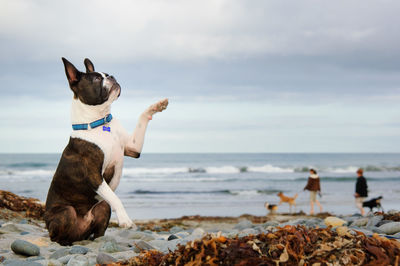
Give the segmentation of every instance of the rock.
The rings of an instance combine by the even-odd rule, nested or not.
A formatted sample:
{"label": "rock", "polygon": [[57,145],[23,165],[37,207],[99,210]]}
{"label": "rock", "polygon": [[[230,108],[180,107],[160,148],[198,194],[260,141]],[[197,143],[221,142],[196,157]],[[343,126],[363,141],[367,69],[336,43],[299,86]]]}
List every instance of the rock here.
{"label": "rock", "polygon": [[357,228],[358,229],[353,229],[353,230],[361,232],[368,236],[372,236],[373,234],[373,232],[369,230]]}
{"label": "rock", "polygon": [[88,258],[82,255],[76,255],[71,258],[68,263],[67,266],[88,266],[89,264]]}
{"label": "rock", "polygon": [[25,260],[27,261],[33,261],[42,260],[46,259],[42,256],[37,256],[33,257],[30,257]]}
{"label": "rock", "polygon": [[383,216],[381,215],[376,215],[378,216],[371,217],[368,221],[367,225],[366,225],[367,227],[376,226],[382,219],[383,221]]}
{"label": "rock", "polygon": [[252,235],[257,235],[258,232],[252,228],[249,228],[245,229],[238,233],[240,234],[237,236],[242,237]]}
{"label": "rock", "polygon": [[64,265],[65,264],[67,264],[72,257],[74,255],[69,254],[68,255],[58,258],[57,261]]}
{"label": "rock", "polygon": [[234,226],[234,229],[243,230],[248,228],[252,228],[253,227],[253,223],[250,221],[246,219],[244,219],[239,222],[239,223]]}
{"label": "rock", "polygon": [[20,239],[16,240],[11,244],[11,249],[17,254],[28,256],[38,256],[40,253],[40,248],[36,245],[24,240],[18,240]]}
{"label": "rock", "polygon": [[359,220],[358,219],[363,216],[358,215],[360,214],[356,215],[348,216],[339,217],[342,219],[348,222],[349,224],[355,221],[355,220]]}
{"label": "rock", "polygon": [[74,246],[70,249],[69,253],[72,254],[81,254],[85,255],[89,250],[88,248],[81,246]]}
{"label": "rock", "polygon": [[347,223],[346,221],[336,217],[332,216],[325,218],[324,222],[325,224],[325,225],[334,227],[339,226],[341,226]]}
{"label": "rock", "polygon": [[30,233],[28,232],[24,231],[19,234],[21,235],[26,235]]}
{"label": "rock", "polygon": [[351,236],[349,230],[346,226],[340,226],[336,228],[336,232],[337,232],[339,236]]}
{"label": "rock", "polygon": [[351,225],[352,226],[354,226],[359,227],[367,225],[368,221],[369,223],[369,218],[361,218],[359,219],[358,219],[352,222]]}
{"label": "rock", "polygon": [[107,254],[103,253],[99,253],[96,258],[96,262],[101,265],[104,264],[110,264],[117,261],[115,258]]}
{"label": "rock", "polygon": [[[65,265],[57,260],[51,259],[47,261],[47,262],[47,266],[61,266]],[[42,264],[45,265],[46,265],[46,264]]]}
{"label": "rock", "polygon": [[372,226],[368,227],[365,229],[373,231],[375,233],[382,234],[386,234],[380,229],[378,229],[380,228],[375,226]]}
{"label": "rock", "polygon": [[184,229],[178,226],[175,226],[170,229],[170,233],[173,234],[183,231],[184,231]]}
{"label": "rock", "polygon": [[394,222],[391,220],[380,220],[382,221],[378,222],[379,223],[375,225],[378,227],[379,227],[384,224]]}
{"label": "rock", "polygon": [[108,241],[103,244],[100,248],[99,251],[101,252],[112,253],[117,252],[124,251],[117,243],[114,239],[113,241]]}
{"label": "rock", "polygon": [[379,229],[383,231],[385,234],[392,235],[397,233],[400,232],[400,222],[389,222],[391,223],[387,223],[380,226]]}
{"label": "rock", "polygon": [[400,232],[398,233],[397,233],[393,235],[392,236],[396,238],[400,239]]}
{"label": "rock", "polygon": [[175,235],[173,234],[169,236],[167,240],[170,241],[176,239],[177,239],[179,238]]}
{"label": "rock", "polygon": [[28,261],[20,260],[7,260],[3,262],[5,264],[3,265],[12,266],[41,266],[43,265],[37,262]]}
{"label": "rock", "polygon": [[69,252],[70,248],[62,248],[58,250],[53,253],[49,256],[49,259],[58,259],[65,256],[69,254]]}
{"label": "rock", "polygon": [[196,228],[192,233],[191,235],[194,236],[201,238],[205,233],[204,229],[200,228]]}
{"label": "rock", "polygon": [[155,247],[157,249],[164,253],[167,253],[169,248],[170,244],[175,242],[176,244],[176,240],[174,241],[157,240],[152,240],[154,241],[150,241],[150,245]]}
{"label": "rock", "polygon": [[[133,249],[136,253],[140,253],[143,250],[149,250],[156,249],[153,246],[142,240],[140,240],[134,244]],[[154,239],[153,241],[155,241]]]}

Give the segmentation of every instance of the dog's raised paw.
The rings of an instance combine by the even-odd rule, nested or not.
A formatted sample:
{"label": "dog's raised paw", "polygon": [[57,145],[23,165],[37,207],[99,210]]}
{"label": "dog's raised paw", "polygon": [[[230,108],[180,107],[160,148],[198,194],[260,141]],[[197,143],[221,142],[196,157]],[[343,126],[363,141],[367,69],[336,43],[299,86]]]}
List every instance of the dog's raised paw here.
{"label": "dog's raised paw", "polygon": [[169,103],[167,98],[164,99],[150,106],[147,110],[147,114],[149,119],[151,120],[153,115],[158,112],[161,112],[167,108],[168,104]]}

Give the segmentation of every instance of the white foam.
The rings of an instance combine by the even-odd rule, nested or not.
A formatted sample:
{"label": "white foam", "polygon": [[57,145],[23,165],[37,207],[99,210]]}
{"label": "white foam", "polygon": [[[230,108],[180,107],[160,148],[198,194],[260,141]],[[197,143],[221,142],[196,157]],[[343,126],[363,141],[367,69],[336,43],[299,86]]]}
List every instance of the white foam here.
{"label": "white foam", "polygon": [[247,170],[249,172],[254,172],[271,173],[293,173],[294,171],[294,169],[290,168],[283,168],[267,164],[268,165],[260,166],[256,166],[248,167]]}

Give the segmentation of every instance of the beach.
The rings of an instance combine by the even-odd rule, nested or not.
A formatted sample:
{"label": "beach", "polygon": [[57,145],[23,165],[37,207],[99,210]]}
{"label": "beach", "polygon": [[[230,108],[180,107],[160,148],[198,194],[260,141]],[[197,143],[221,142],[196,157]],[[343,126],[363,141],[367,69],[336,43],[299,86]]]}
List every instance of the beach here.
{"label": "beach", "polygon": [[[0,262],[6,265],[91,265],[98,264],[133,265],[253,265],[306,265],[319,262],[346,264],[353,262],[397,265],[400,254],[400,215],[398,211],[400,175],[400,154],[144,154],[140,160],[126,159],[120,184],[116,191],[129,215],[138,227],[137,231],[119,227],[114,214],[104,236],[94,240],[83,240],[65,248],[50,240],[42,218],[43,206],[51,179],[59,159],[60,154],[0,154],[0,169],[1,189],[20,196],[38,199],[19,205],[11,200],[0,209]],[[360,167],[364,168],[369,188],[369,198],[383,196],[382,204],[384,212],[370,212],[363,218],[354,205],[355,171]],[[309,193],[303,190],[311,167],[317,169],[321,178],[322,198],[318,197],[323,207],[323,213],[309,214]],[[279,204],[278,191],[290,196],[298,195],[296,208],[289,214],[289,204],[284,203],[272,214],[264,207],[264,203]],[[340,256],[346,249],[355,251],[357,255]]]}
{"label": "beach", "polygon": [[[298,247],[292,246],[289,253],[285,255],[285,241],[301,241],[303,235],[311,236],[307,244],[310,251],[314,252],[313,256],[303,256],[302,264],[319,261],[344,262],[344,258],[351,260],[351,253],[348,258],[337,255],[354,245],[362,256],[357,262],[363,264],[389,262],[398,265],[400,254],[400,212],[394,211],[385,214],[377,213],[366,216],[354,215],[332,216],[328,213],[310,216],[303,213],[293,214],[282,214],[263,216],[244,215],[237,217],[219,217],[189,216],[173,219],[159,219],[135,220],[138,230],[119,228],[115,220],[111,221],[105,235],[94,240],[85,240],[76,242],[71,246],[62,246],[50,240],[42,218],[27,217],[25,211],[17,212],[1,207],[0,212],[0,262],[6,265],[89,265],[101,264],[122,265],[176,265],[185,265],[184,260],[198,260],[196,265],[206,265],[213,257],[213,265],[224,264],[221,257],[225,249],[234,247],[235,242],[242,243],[241,249],[233,250],[230,257],[223,257],[224,261],[233,260],[238,261],[237,265],[256,265],[245,259],[264,261],[280,259],[282,265],[293,265],[294,261],[300,260],[296,254]],[[278,236],[286,238],[279,241],[278,249],[273,252],[271,242]],[[239,258],[246,245],[250,245],[248,257]],[[382,249],[380,257],[374,253],[373,245],[378,246]],[[201,249],[214,249],[214,253],[208,250],[207,256],[199,254]],[[255,253],[259,246],[263,248]]]}

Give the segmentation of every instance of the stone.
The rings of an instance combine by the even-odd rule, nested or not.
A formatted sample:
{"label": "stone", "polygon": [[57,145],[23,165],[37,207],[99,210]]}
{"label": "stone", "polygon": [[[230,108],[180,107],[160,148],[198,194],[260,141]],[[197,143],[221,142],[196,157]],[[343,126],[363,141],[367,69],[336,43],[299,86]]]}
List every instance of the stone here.
{"label": "stone", "polygon": [[372,231],[375,233],[382,234],[386,234],[380,229],[378,229],[380,228],[375,226],[372,226],[365,228]]}
{"label": "stone", "polygon": [[237,236],[242,237],[252,235],[257,235],[258,232],[255,229],[251,228],[247,228],[245,229],[238,233],[240,234]]}
{"label": "stone", "polygon": [[336,232],[337,232],[339,236],[351,236],[349,230],[346,226],[340,226],[336,228]]}
{"label": "stone", "polygon": [[378,216],[374,216],[369,219],[367,224],[366,225],[367,227],[376,226],[382,219],[383,221],[383,216],[381,215],[376,215]]}
{"label": "stone", "polygon": [[12,266],[41,266],[43,265],[37,262],[30,261],[18,260],[7,260],[3,262],[5,264],[3,265]]}
{"label": "stone", "polygon": [[25,260],[28,261],[33,261],[42,260],[46,259],[42,256],[37,256],[33,257],[29,257]]}
{"label": "stone", "polygon": [[99,253],[96,258],[96,260],[97,264],[101,264],[99,265],[106,264],[110,264],[117,261],[115,258],[107,254],[103,253]]}
{"label": "stone", "polygon": [[[57,260],[51,259],[47,261],[47,265],[48,266],[60,266],[65,265]],[[46,264],[42,264],[45,265],[46,265]]]}
{"label": "stone", "polygon": [[67,264],[67,266],[89,266],[89,263],[88,258],[82,255],[76,255],[72,257]]}
{"label": "stone", "polygon": [[385,234],[392,235],[397,233],[400,232],[400,222],[389,222],[391,223],[387,223],[380,226],[379,229],[383,231]]}
{"label": "stone", "polygon": [[400,232],[398,233],[397,233],[393,235],[392,236],[396,238],[400,239]]}
{"label": "stone", "polygon": [[57,261],[64,265],[65,264],[67,264],[72,257],[74,255],[69,254],[69,255],[64,256],[57,259]]}
{"label": "stone", "polygon": [[176,239],[177,239],[179,238],[175,235],[173,234],[169,236],[167,240],[170,241]]}
{"label": "stone", "polygon": [[325,224],[325,225],[334,227],[339,226],[345,225],[347,223],[346,221],[336,217],[332,216],[325,218],[324,222]]}
{"label": "stone", "polygon": [[204,229],[200,228],[196,228],[192,233],[191,235],[194,236],[198,236],[199,238],[203,236],[205,233]]}
{"label": "stone", "polygon": [[153,246],[146,242],[142,240],[137,241],[134,245],[133,248],[133,249],[136,253],[140,253],[143,250],[149,250],[156,249]]}
{"label": "stone", "polygon": [[243,230],[248,228],[252,228],[253,227],[253,223],[250,221],[246,219],[244,219],[239,222],[239,223],[234,226],[234,229]]}
{"label": "stone", "polygon": [[379,222],[378,223],[376,226],[379,227],[384,224],[394,222],[391,220],[382,220]]}
{"label": "stone", "polygon": [[361,227],[367,225],[368,221],[369,223],[369,218],[360,218],[356,220],[351,223],[351,226]]}
{"label": "stone", "polygon": [[69,254],[69,252],[70,248],[62,248],[58,250],[53,253],[49,256],[49,259],[58,259],[65,256]]}
{"label": "stone", "polygon": [[173,227],[169,230],[171,234],[174,234],[179,232],[184,231],[184,229],[178,226],[175,226]]}
{"label": "stone", "polygon": [[111,241],[108,241],[103,244],[100,248],[99,251],[102,252],[111,253],[123,251],[121,247],[119,246],[115,240]]}
{"label": "stone", "polygon": [[90,249],[82,246],[74,246],[70,249],[69,253],[72,254],[81,254],[85,255],[89,250]]}
{"label": "stone", "polygon": [[40,253],[40,248],[36,245],[24,240],[18,240],[20,239],[16,240],[11,244],[11,248],[14,253],[27,256],[38,256]]}

